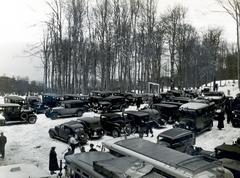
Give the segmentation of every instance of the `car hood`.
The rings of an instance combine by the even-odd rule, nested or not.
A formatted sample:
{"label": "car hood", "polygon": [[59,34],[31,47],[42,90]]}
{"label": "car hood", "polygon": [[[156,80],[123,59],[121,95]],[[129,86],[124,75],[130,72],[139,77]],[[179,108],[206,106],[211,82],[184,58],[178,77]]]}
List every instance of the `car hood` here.
{"label": "car hood", "polygon": [[58,106],[60,107],[55,107],[51,109],[54,111],[64,109],[64,107]]}

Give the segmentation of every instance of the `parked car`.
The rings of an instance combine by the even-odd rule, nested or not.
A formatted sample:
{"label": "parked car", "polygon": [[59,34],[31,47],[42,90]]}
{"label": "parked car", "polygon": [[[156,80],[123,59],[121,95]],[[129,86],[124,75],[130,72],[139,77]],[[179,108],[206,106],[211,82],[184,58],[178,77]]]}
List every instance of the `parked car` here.
{"label": "parked car", "polygon": [[62,117],[66,117],[76,116],[80,117],[82,116],[84,112],[88,111],[89,108],[87,104],[86,106],[86,103],[80,100],[68,100],[66,101],[62,101],[60,106],[52,108],[45,113],[46,117],[50,117],[52,119],[56,119]]}
{"label": "parked car", "polygon": [[233,117],[231,123],[232,121],[232,126],[235,127],[240,127],[240,110],[234,110],[233,112],[232,110]]}
{"label": "parked car", "polygon": [[154,128],[161,128],[166,125],[166,121],[165,120],[161,118],[160,113],[155,109],[145,108],[141,110],[139,110],[148,114],[149,114],[149,118],[152,122],[153,120]]}
{"label": "parked car", "polygon": [[92,139],[97,138],[101,138],[105,133],[105,132],[101,125],[100,118],[98,117],[82,117],[76,120],[84,126],[84,130],[86,134],[87,133],[89,138]]}
{"label": "parked car", "polygon": [[19,104],[11,103],[7,103],[3,104],[0,104],[0,123],[1,125],[5,125],[6,123],[13,122],[24,122],[28,123],[33,124],[36,122],[37,118],[38,117],[34,114],[33,110],[29,109],[22,109],[22,108]]}
{"label": "parked car", "polygon": [[108,112],[115,111],[117,110],[123,112],[128,106],[126,102],[125,97],[119,96],[110,96],[105,98],[101,101],[99,101],[99,105],[97,109],[97,111],[102,111],[103,113]]}
{"label": "parked car", "polygon": [[223,143],[222,145],[216,147],[215,150],[215,157],[219,159],[222,163],[224,167],[230,170],[234,175],[234,177],[240,177],[240,138],[238,138],[236,142],[232,144],[227,144]]}
{"label": "parked car", "polygon": [[215,102],[207,103],[194,102],[191,102],[184,104],[179,108],[180,112],[179,122],[175,123],[174,127],[178,127],[193,131],[194,132],[199,134],[207,130],[211,130],[213,123],[214,111],[212,110],[214,103]]}
{"label": "parked car", "polygon": [[193,132],[185,129],[179,128],[173,128],[159,134],[157,137],[157,143],[161,145],[166,146],[170,148],[174,149],[181,152],[187,152],[188,149],[195,144],[196,139]]}
{"label": "parked car", "polygon": [[140,111],[127,111],[123,112],[123,115],[126,120],[129,120],[131,127],[131,132],[139,132],[141,128],[145,130],[147,130],[145,129],[152,127],[150,128],[154,127],[155,123],[155,122],[151,120],[148,113]]}
{"label": "parked car", "polygon": [[179,105],[168,103],[162,103],[158,104],[154,104],[153,103],[152,108],[157,110],[160,114],[160,118],[166,121],[167,123],[172,124],[176,121],[178,121],[180,113],[179,112]]}
{"label": "parked car", "polygon": [[4,99],[4,103],[13,103],[18,104],[22,106],[25,104],[25,99],[19,96],[11,95],[7,95],[9,96],[5,96]]}
{"label": "parked car", "polygon": [[131,128],[130,121],[126,119],[119,114],[111,113],[100,114],[100,121],[102,126],[106,133],[114,137],[114,138],[117,137],[121,136],[121,134],[127,134],[127,135],[131,134]]}
{"label": "parked car", "polygon": [[207,92],[209,93],[204,93],[204,99],[207,99],[214,102],[215,104],[216,109],[220,109],[224,111],[225,111],[225,104],[226,98],[224,93],[222,92]]}
{"label": "parked car", "polygon": [[184,104],[190,102],[191,98],[187,97],[173,97],[172,96],[171,101],[180,103]]}
{"label": "parked car", "polygon": [[47,109],[49,108],[45,105],[42,105],[40,97],[36,96],[27,96],[25,100],[26,105],[27,105],[34,110],[34,112],[38,114],[43,113],[45,113],[46,109]]}
{"label": "parked car", "polygon": [[47,94],[43,94],[42,97],[42,105],[45,106],[49,107],[50,108],[56,107],[60,105],[60,101],[63,100],[61,95],[50,93],[45,93]]}
{"label": "parked car", "polygon": [[88,135],[87,134],[84,130],[84,126],[80,123],[77,121],[71,121],[64,123],[60,125],[56,126],[53,128],[49,129],[49,136],[54,139],[58,139],[67,143],[69,143],[69,140],[71,136],[77,135],[79,143],[83,145],[87,143],[88,139]]}

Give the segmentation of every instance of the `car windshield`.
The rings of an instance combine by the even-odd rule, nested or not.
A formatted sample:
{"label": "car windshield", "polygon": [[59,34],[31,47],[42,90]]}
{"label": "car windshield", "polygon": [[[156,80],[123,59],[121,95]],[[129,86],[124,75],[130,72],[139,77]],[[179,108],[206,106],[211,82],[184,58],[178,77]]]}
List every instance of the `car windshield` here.
{"label": "car windshield", "polygon": [[78,127],[80,128],[75,128],[74,130],[76,133],[81,132],[85,131],[84,130],[83,127]]}

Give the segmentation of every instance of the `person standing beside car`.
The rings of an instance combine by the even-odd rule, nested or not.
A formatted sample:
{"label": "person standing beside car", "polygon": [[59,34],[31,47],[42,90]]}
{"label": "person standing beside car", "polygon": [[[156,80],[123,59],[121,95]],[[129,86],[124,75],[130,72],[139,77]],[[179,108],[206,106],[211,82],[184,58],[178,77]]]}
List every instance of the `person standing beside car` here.
{"label": "person standing beside car", "polygon": [[6,136],[4,136],[3,132],[1,132],[0,139],[0,150],[1,158],[4,159],[5,155],[5,146],[7,142],[7,140]]}
{"label": "person standing beside car", "polygon": [[218,121],[218,125],[217,126],[220,131],[223,127],[224,129],[224,123],[225,117],[224,116],[224,112],[220,110],[219,112]]}
{"label": "person standing beside car", "polygon": [[78,141],[78,137],[76,134],[75,136],[71,136],[69,140],[69,144],[71,148],[73,153],[74,153],[76,146],[80,143]]}
{"label": "person standing beside car", "polygon": [[58,160],[57,159],[57,155],[55,151],[55,148],[57,147],[51,147],[50,153],[49,156],[49,170],[51,174],[51,175],[56,174],[54,171],[59,170]]}

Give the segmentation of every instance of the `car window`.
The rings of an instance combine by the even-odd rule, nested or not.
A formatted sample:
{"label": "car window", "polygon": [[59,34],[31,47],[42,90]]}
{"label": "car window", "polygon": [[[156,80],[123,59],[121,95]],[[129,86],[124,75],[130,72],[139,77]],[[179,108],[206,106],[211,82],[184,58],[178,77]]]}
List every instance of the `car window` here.
{"label": "car window", "polygon": [[65,104],[65,108],[71,108],[71,104],[67,103],[69,104]]}
{"label": "car window", "polygon": [[69,128],[65,126],[64,128],[64,132],[67,134],[70,134],[71,131],[70,128]]}

